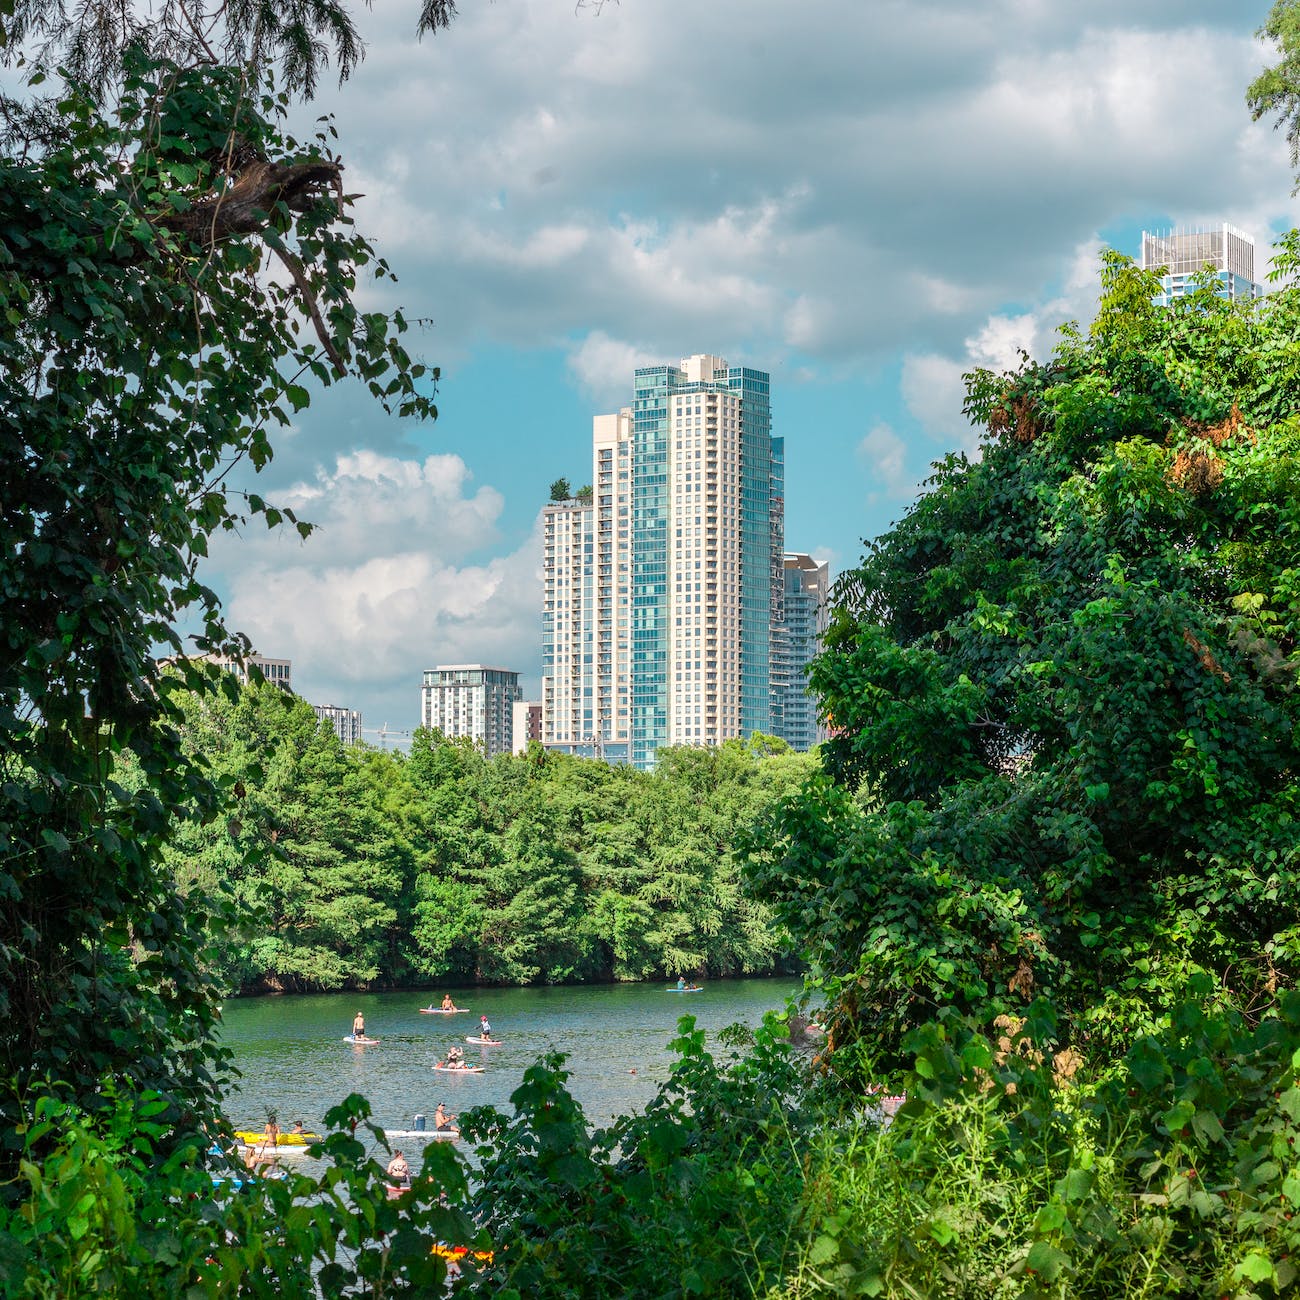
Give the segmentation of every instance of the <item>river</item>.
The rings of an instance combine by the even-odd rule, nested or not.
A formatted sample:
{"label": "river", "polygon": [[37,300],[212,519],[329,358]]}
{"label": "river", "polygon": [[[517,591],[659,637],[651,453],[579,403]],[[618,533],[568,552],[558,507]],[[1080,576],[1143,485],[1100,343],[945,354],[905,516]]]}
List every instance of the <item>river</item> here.
{"label": "river", "polygon": [[[243,1076],[225,1107],[235,1128],[262,1128],[268,1109],[275,1110],[282,1128],[301,1118],[310,1130],[320,1131],[325,1112],[353,1091],[368,1097],[375,1122],[386,1129],[412,1130],[418,1114],[431,1118],[439,1100],[453,1113],[480,1103],[506,1109],[525,1068],[549,1051],[564,1051],[572,1076],[568,1085],[593,1125],[606,1125],[614,1116],[642,1109],[668,1075],[673,1058],[667,1048],[681,1015],[691,1013],[717,1051],[717,1031],[736,1022],[756,1027],[767,1010],[781,1009],[801,985],[795,976],[707,982],[701,992],[685,995],[667,992],[666,984],[450,990],[455,1004],[469,1009],[469,1015],[420,1015],[419,1007],[439,1004],[443,991],[264,997],[229,1001],[224,1006],[222,1038]],[[435,1073],[431,1067],[453,1042],[463,1045],[467,1061],[487,1067],[481,1076]],[[344,1041],[358,1009],[364,1014],[367,1032],[381,1041],[375,1046],[354,1046]],[[476,1047],[465,1043],[465,1036],[478,1033],[478,1015],[486,1013],[501,1047]]]}

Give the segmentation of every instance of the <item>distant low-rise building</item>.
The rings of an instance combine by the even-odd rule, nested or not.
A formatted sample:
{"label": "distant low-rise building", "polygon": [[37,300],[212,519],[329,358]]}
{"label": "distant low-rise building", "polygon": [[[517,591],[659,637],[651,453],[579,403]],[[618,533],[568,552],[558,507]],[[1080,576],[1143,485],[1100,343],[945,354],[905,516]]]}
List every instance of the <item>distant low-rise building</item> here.
{"label": "distant low-rise building", "polygon": [[511,751],[513,736],[512,706],[522,698],[518,672],[502,668],[477,665],[441,665],[424,671],[421,698],[421,721],[423,726],[438,731],[448,738],[469,737],[490,757]]}

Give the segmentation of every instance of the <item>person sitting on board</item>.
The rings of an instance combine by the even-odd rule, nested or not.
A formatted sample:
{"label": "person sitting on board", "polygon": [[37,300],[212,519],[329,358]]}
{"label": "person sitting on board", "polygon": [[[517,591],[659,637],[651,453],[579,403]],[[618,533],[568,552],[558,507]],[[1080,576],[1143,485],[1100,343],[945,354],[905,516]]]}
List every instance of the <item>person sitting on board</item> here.
{"label": "person sitting on board", "polygon": [[684,991],[686,987],[685,983],[684,978],[679,976],[677,983],[677,987],[678,991]]}
{"label": "person sitting on board", "polygon": [[457,1010],[449,993],[443,995],[441,1006],[442,1011],[453,1011]]}
{"label": "person sitting on board", "polygon": [[489,1039],[492,1037],[492,1030],[486,1015],[481,1015],[480,1022],[480,1038]]}
{"label": "person sitting on board", "polygon": [[458,1045],[453,1045],[449,1050],[447,1056],[447,1064],[453,1066],[460,1066],[464,1064],[464,1056],[463,1051]]}
{"label": "person sitting on board", "polygon": [[364,1038],[366,1034],[364,1018],[362,1012],[358,1011],[354,1019],[352,1030],[352,1036],[355,1038]]}
{"label": "person sitting on board", "polygon": [[434,1117],[435,1131],[442,1132],[454,1131],[454,1121],[456,1117],[446,1111],[444,1103],[440,1101],[437,1105]]}
{"label": "person sitting on board", "polygon": [[305,1138],[306,1136],[304,1121],[300,1119],[295,1122],[291,1132],[291,1136]]}
{"label": "person sitting on board", "polygon": [[404,1157],[401,1149],[396,1149],[387,1167],[387,1176],[400,1185],[409,1186],[411,1172],[409,1164]]}

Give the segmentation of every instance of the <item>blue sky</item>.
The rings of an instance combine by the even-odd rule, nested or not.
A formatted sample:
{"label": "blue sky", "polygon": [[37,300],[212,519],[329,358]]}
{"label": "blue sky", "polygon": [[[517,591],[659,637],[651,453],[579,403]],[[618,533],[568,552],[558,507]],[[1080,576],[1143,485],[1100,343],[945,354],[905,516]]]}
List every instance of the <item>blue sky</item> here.
{"label": "blue sky", "polygon": [[1101,245],[1136,253],[1141,229],[1227,220],[1255,236],[1262,259],[1272,234],[1295,221],[1285,141],[1246,113],[1243,91],[1269,54],[1253,37],[1269,6],[1205,0],[821,0],[608,0],[600,11],[565,0],[465,0],[451,29],[417,45],[414,6],[391,3],[359,16],[370,50],[358,73],[303,114],[334,111],[360,228],[373,236],[401,283],[364,287],[365,300],[430,320],[412,346],[442,371],[438,422],[420,428],[387,419],[359,393],[326,393],[281,442],[259,489],[321,525],[307,543],[255,534],[216,546],[207,576],[262,652],[293,657],[296,687],[312,701],[362,708],[367,727],[415,725],[421,670],[439,663],[482,662],[517,668],[535,694],[541,665],[538,513],[552,478],[589,479],[591,417],[629,401],[633,366],[708,351],[771,372],[775,431],[786,438],[788,548],[811,551],[840,570],[907,508],[933,459],[975,441],[960,414],[962,370],[1047,353],[1060,320],[1089,317]]}

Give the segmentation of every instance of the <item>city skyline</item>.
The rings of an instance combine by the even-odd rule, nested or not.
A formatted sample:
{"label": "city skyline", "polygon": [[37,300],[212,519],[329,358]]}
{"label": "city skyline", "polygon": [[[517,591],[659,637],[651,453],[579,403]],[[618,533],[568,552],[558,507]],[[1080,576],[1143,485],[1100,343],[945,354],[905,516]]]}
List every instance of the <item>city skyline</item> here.
{"label": "city skyline", "polygon": [[278,433],[268,473],[240,484],[320,525],[307,543],[259,529],[216,539],[202,576],[226,597],[231,620],[266,654],[291,656],[305,696],[362,709],[368,725],[411,728],[417,721],[419,673],[434,662],[502,662],[518,669],[530,699],[539,693],[540,514],[550,482],[587,459],[591,413],[626,401],[626,375],[638,366],[707,349],[772,373],[774,422],[787,439],[786,528],[790,544],[843,571],[911,502],[933,459],[975,443],[960,413],[962,371],[1049,352],[1058,321],[1089,316],[1101,244],[1138,256],[1142,231],[1226,221],[1254,236],[1262,281],[1269,243],[1292,218],[1285,141],[1247,115],[1243,92],[1267,57],[1253,35],[1270,6],[1208,3],[991,3],[976,16],[944,2],[915,6],[834,0],[813,19],[789,4],[623,0],[594,13],[543,0],[468,6],[447,33],[413,46],[402,12],[367,16],[368,56],[348,86],[302,111],[302,131],[333,104],[357,219],[401,278],[396,288],[364,281],[361,292],[377,304],[401,304],[414,323],[407,346],[442,368],[438,422],[423,428],[388,419],[359,391],[317,393],[298,427]]}

